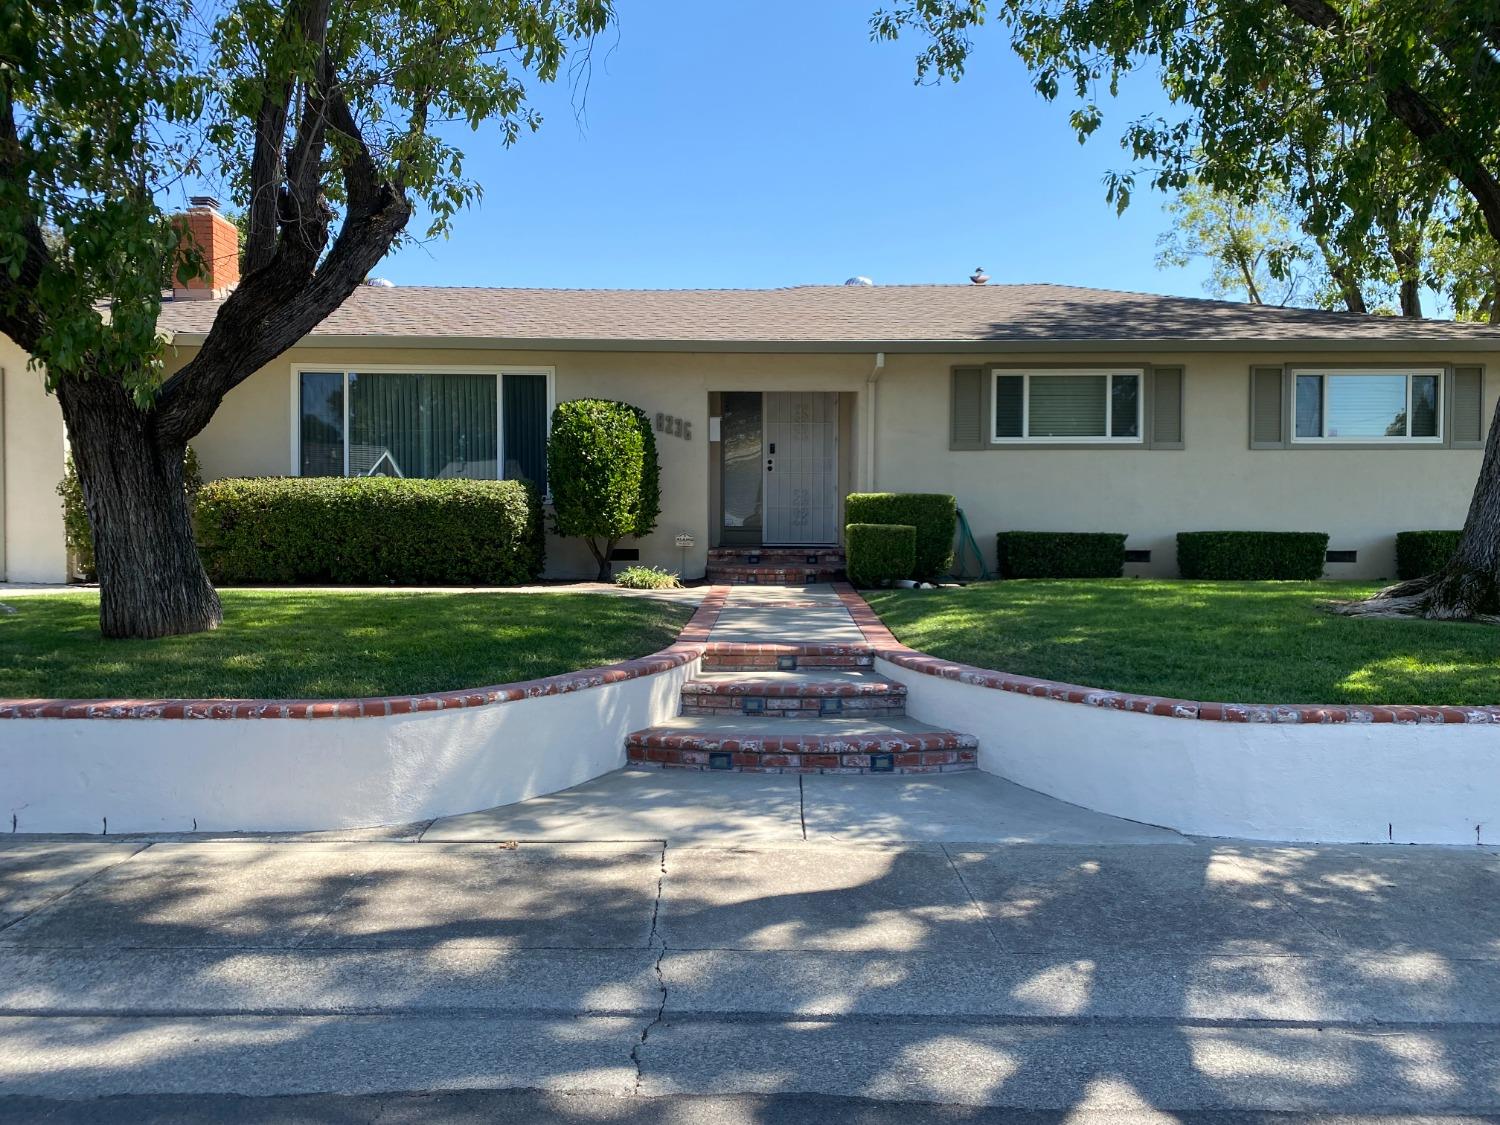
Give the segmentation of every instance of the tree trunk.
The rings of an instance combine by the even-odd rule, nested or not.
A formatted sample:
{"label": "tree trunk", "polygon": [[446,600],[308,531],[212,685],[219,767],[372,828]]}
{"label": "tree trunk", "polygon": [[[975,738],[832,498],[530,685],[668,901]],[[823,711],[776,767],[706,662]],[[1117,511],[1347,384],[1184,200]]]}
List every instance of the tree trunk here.
{"label": "tree trunk", "polygon": [[221,604],[199,561],[183,479],[184,444],[162,441],[154,432],[152,412],[137,409],[117,382],[97,376],[60,382],[59,393],[92,532],[100,594],[100,628],[106,638],[150,638],[215,629],[222,619]]}
{"label": "tree trunk", "polygon": [[1399,279],[1399,298],[1402,317],[1421,318],[1419,253],[1392,243],[1390,249]]}
{"label": "tree trunk", "polygon": [[611,582],[611,558],[617,539],[607,539],[602,546],[593,536],[587,536],[585,541],[598,566],[597,581],[603,583]]}
{"label": "tree trunk", "polygon": [[1488,435],[1484,457],[1458,547],[1443,571],[1390,586],[1366,600],[1337,607],[1337,612],[1354,616],[1417,616],[1438,620],[1481,620],[1500,623],[1500,403],[1497,407]]}

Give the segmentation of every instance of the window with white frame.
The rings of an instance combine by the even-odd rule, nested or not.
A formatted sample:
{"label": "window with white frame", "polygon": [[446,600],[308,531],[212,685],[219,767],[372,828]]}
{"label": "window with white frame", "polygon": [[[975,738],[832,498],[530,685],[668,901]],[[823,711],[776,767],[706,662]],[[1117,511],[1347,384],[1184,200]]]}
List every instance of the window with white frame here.
{"label": "window with white frame", "polygon": [[1376,442],[1395,441],[1440,443],[1442,439],[1442,371],[1434,369],[1402,370],[1335,370],[1299,369],[1294,371],[1294,442]]}
{"label": "window with white frame", "polygon": [[1141,443],[1143,431],[1143,372],[1139,370],[1072,369],[1039,371],[994,369],[992,442]]}
{"label": "window with white frame", "polygon": [[297,472],[304,476],[389,476],[443,479],[526,479],[545,487],[546,443],[550,398],[549,375],[544,371],[424,371],[362,370],[298,370]]}

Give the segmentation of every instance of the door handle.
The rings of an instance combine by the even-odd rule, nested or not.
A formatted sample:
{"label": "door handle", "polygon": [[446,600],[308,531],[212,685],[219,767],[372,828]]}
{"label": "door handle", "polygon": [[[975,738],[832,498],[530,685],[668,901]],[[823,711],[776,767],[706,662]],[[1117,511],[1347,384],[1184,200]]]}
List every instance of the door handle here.
{"label": "door handle", "polygon": [[773,461],[768,458],[766,465],[766,471],[769,472],[773,471]]}

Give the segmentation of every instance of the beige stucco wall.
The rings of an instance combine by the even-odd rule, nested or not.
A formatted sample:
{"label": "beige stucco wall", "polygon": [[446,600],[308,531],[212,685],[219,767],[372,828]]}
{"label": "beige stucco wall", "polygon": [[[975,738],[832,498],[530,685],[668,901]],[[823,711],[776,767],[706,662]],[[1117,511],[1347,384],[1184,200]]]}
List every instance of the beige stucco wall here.
{"label": "beige stucco wall", "polygon": [[[672,540],[680,531],[694,534],[697,546],[686,557],[688,577],[700,575],[711,538],[709,392],[729,390],[836,390],[854,396],[851,433],[844,449],[856,487],[955,493],[991,563],[996,530],[1124,530],[1132,547],[1152,550],[1151,564],[1129,566],[1128,573],[1174,575],[1176,531],[1225,528],[1324,530],[1331,535],[1330,547],[1359,551],[1357,564],[1331,564],[1329,576],[1380,577],[1393,573],[1393,534],[1402,529],[1461,526],[1481,458],[1480,451],[1424,448],[1250,450],[1248,440],[1248,371],[1253,362],[1485,362],[1487,411],[1500,393],[1500,355],[1422,353],[1150,353],[1075,357],[1078,363],[1144,362],[1184,366],[1184,450],[1126,448],[1042,450],[1017,446],[955,453],[948,449],[949,369],[954,364],[1069,361],[1058,355],[888,355],[877,389],[874,479],[862,443],[872,356],[689,353],[503,352],[470,349],[298,348],[235,390],[196,444],[208,475],[283,473],[292,470],[292,366],[546,366],[554,368],[556,397],[610,396],[692,421],[692,441],[660,435],[664,505],[658,533],[640,545],[643,562],[677,569],[682,559]],[[579,544],[549,542],[549,572],[556,576],[588,574],[591,566]]]}
{"label": "beige stucco wall", "polygon": [[60,582],[66,580],[66,552],[60,502],[55,489],[65,469],[65,441],[60,409],[55,398],[46,393],[41,370],[28,370],[28,355],[5,336],[0,336],[0,509],[0,576],[11,582]]}
{"label": "beige stucco wall", "polygon": [[[1179,530],[1260,528],[1328,531],[1332,548],[1359,551],[1357,564],[1331,564],[1330,577],[1383,577],[1393,573],[1393,535],[1400,529],[1461,526],[1482,453],[1434,448],[1250,450],[1248,440],[1248,372],[1252,363],[1345,362],[1484,363],[1488,412],[1500,393],[1500,354],[1425,352],[1333,353],[1142,353],[1072,356],[1080,364],[1127,362],[1184,366],[1184,450],[1003,448],[959,452],[949,451],[949,370],[954,364],[1068,362],[1062,355],[888,355],[876,389],[875,443],[867,443],[872,355],[554,352],[471,349],[302,346],[267,367],[232,392],[208,428],[195,441],[206,476],[284,474],[293,472],[293,368],[550,366],[556,398],[613,397],[692,422],[692,440],[659,434],[664,504],[657,534],[639,545],[643,562],[701,576],[712,534],[715,447],[708,442],[709,393],[730,390],[829,390],[848,395],[840,452],[854,488],[954,492],[991,564],[996,530],[1123,530],[1131,547],[1152,550],[1150,565],[1131,565],[1126,573],[1174,575],[1174,536]],[[18,351],[1,340],[6,398],[4,481],[7,568],[12,579],[56,580],[64,568],[61,522],[53,489],[62,469],[63,445],[58,409]],[[593,565],[579,543],[549,541],[549,573],[558,577],[590,575]],[[684,558],[672,541],[681,531],[693,534],[697,545]],[[183,348],[169,366],[191,357]]]}
{"label": "beige stucco wall", "polygon": [[[1184,366],[1184,450],[1157,450],[1129,447],[1044,450],[1013,446],[949,453],[946,368],[925,357],[892,356],[879,390],[878,485],[883,489],[953,492],[992,563],[996,530],[1126,531],[1129,547],[1152,550],[1151,564],[1127,566],[1127,573],[1175,575],[1175,533],[1185,530],[1256,529],[1327,531],[1331,549],[1356,549],[1357,564],[1329,564],[1328,577],[1373,578],[1394,575],[1394,533],[1400,530],[1461,527],[1482,457],[1481,451],[1415,447],[1362,450],[1304,446],[1282,450],[1250,450],[1248,437],[1249,369],[1253,363],[1485,363],[1486,410],[1492,414],[1500,387],[1500,356],[1459,353],[1304,354],[1290,350],[1285,353],[1152,353],[1134,356],[1077,357],[1080,364],[1125,360]],[[1054,355],[987,357],[1007,365],[1064,358]],[[949,357],[950,362],[971,362],[973,357]]]}

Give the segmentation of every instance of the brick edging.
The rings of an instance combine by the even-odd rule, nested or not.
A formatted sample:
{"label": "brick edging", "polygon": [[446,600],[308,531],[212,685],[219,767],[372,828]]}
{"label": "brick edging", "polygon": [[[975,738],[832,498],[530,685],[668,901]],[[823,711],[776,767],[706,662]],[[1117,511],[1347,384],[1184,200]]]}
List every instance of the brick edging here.
{"label": "brick edging", "polygon": [[1199,701],[1131,694],[996,671],[933,657],[900,643],[854,588],[846,583],[835,583],[834,589],[877,657],[909,670],[980,687],[1107,709],[1181,719],[1250,723],[1305,724],[1396,724],[1409,725],[1500,724],[1500,707],[1305,705],[1248,704]]}
{"label": "brick edging", "polygon": [[724,586],[712,586],[672,645],[650,655],[613,664],[521,682],[454,691],[397,696],[332,699],[162,699],[156,700],[0,699],[0,719],[286,719],[367,718],[472,708],[574,692],[672,670],[700,657],[730,590]]}

